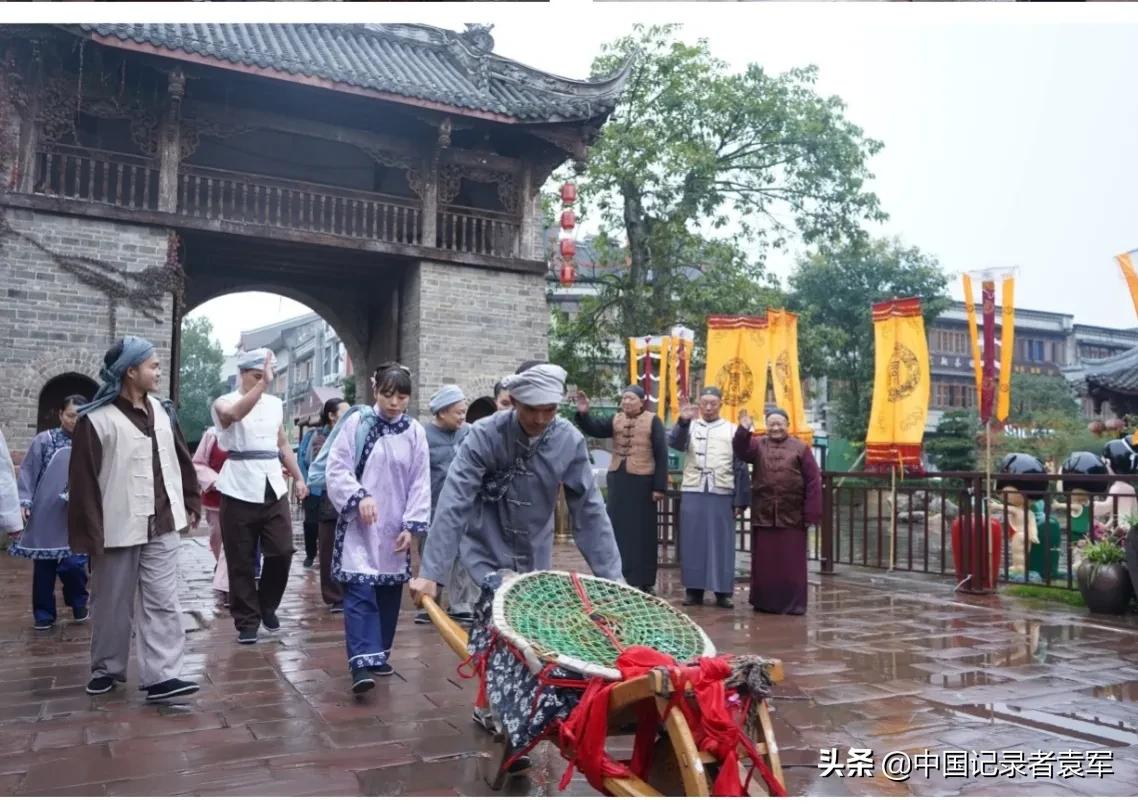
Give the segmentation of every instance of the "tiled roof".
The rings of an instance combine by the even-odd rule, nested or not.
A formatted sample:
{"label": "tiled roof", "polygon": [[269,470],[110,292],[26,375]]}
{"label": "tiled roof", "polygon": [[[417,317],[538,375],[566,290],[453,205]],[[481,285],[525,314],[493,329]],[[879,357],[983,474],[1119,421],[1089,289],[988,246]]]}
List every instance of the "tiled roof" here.
{"label": "tiled roof", "polygon": [[494,54],[488,26],[469,25],[463,33],[417,24],[261,24],[83,24],[70,28],[108,46],[161,52],[169,57],[215,62],[219,68],[254,69],[288,80],[312,79],[417,100],[426,101],[476,113],[488,113],[527,122],[584,121],[606,116],[613,110],[628,75],[628,67],[612,77],[596,81],[578,81],[551,75]]}
{"label": "tiled roof", "polygon": [[1138,393],[1138,347],[1120,354],[1100,360],[1086,360],[1084,367],[1086,384],[1090,390],[1099,389],[1110,392],[1131,394]]}

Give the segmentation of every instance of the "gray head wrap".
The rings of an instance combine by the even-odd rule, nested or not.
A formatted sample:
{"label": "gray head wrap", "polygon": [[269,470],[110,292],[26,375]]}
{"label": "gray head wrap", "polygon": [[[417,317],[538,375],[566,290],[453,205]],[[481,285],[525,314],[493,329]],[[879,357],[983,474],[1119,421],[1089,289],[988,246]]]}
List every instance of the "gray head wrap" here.
{"label": "gray head wrap", "polygon": [[264,348],[260,348],[249,351],[243,352],[239,355],[237,362],[237,367],[239,371],[254,370],[260,370],[264,368],[265,361],[270,353],[268,349]]}
{"label": "gray head wrap", "polygon": [[450,406],[464,400],[465,395],[462,389],[456,385],[451,384],[443,386],[433,394],[429,401],[429,408],[432,414],[436,414]]}
{"label": "gray head wrap", "polygon": [[91,401],[79,408],[78,414],[82,416],[110,403],[121,394],[123,379],[129,368],[137,366],[146,360],[153,354],[155,347],[151,342],[143,338],[134,336],[125,336],[123,340],[123,348],[117,359],[110,365],[104,365],[100,371],[100,377],[104,382]]}
{"label": "gray head wrap", "polygon": [[722,399],[722,392],[718,387],[714,386],[708,386],[703,389],[700,394],[701,397],[709,395],[717,398]]}
{"label": "gray head wrap", "polygon": [[637,385],[631,385],[624,388],[621,394],[630,393],[637,396],[641,401],[645,400],[645,392],[641,386]]}
{"label": "gray head wrap", "polygon": [[532,406],[559,404],[564,399],[564,388],[568,373],[560,366],[546,363],[534,366],[521,373],[506,377],[502,382],[503,388],[507,390],[511,397],[524,404]]}

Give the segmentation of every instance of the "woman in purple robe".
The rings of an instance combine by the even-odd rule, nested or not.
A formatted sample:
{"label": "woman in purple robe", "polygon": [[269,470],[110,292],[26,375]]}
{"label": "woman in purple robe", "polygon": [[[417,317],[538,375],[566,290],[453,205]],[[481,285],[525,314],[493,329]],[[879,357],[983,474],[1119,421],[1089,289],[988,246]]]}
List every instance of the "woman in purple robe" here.
{"label": "woman in purple robe", "polygon": [[60,427],[39,433],[33,440],[20,466],[18,481],[20,503],[25,524],[23,532],[9,547],[9,554],[34,560],[32,599],[35,630],[49,630],[56,619],[55,585],[57,576],[62,584],[65,604],[71,608],[76,623],[88,620],[87,556],[72,554],[68,544],[67,503],[68,477],[72,434],[78,419],[78,407],[88,402],[83,396],[73,395],[65,398],[59,411]]}
{"label": "woman in purple robe", "polygon": [[752,534],[750,603],[756,612],[802,615],[807,611],[807,525],[820,523],[821,516],[821,475],[809,445],[788,435],[788,415],[778,407],[766,411],[766,435],[754,436],[751,432],[752,421],[744,409],[740,414],[740,421],[733,440],[733,447],[736,457],[753,465],[751,517]]}
{"label": "woman in purple robe", "polygon": [[374,676],[387,676],[395,672],[388,660],[391,654],[404,583],[411,579],[410,547],[412,535],[426,535],[431,512],[431,495],[429,449],[424,427],[405,413],[411,394],[411,377],[407,368],[391,363],[379,367],[374,376],[376,404],[347,420],[331,446],[326,473],[326,491],[333,506],[339,511],[332,557],[332,575],[343,585],[346,644],[353,692],[362,693],[375,687]]}

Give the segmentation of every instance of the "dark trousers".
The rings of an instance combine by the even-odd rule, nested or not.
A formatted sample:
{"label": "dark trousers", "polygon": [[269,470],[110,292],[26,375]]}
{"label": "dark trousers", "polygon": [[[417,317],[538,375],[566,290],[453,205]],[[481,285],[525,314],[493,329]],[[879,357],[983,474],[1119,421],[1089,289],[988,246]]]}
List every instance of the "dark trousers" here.
{"label": "dark trousers", "polygon": [[316,558],[318,546],[318,512],[324,495],[315,496],[310,494],[303,500],[303,509],[304,513],[303,528],[306,560],[311,561]]}
{"label": "dark trousers", "polygon": [[[291,518],[287,495],[275,500],[272,490],[266,486],[266,502],[252,503],[222,495],[220,509],[222,535],[228,569],[230,610],[238,631],[256,629],[260,625],[262,611],[275,612],[283,596],[293,553]],[[259,583],[255,580],[256,556],[259,546],[263,561]]]}
{"label": "dark trousers", "polygon": [[391,653],[403,591],[403,585],[374,585],[359,583],[344,583],[344,617],[347,653],[350,670],[385,664]]}
{"label": "dark trousers", "polygon": [[344,592],[342,586],[332,575],[332,558],[334,546],[337,515],[326,494],[321,499],[318,517],[318,546],[320,570],[320,584],[323,601],[329,605],[337,605],[344,602]]}
{"label": "dark trousers", "polygon": [[34,559],[32,596],[34,619],[37,624],[54,622],[56,618],[56,609],[55,586],[57,575],[62,584],[64,603],[74,611],[87,607],[89,598],[87,587],[88,578],[87,573],[88,560],[86,555],[73,555],[60,559]]}

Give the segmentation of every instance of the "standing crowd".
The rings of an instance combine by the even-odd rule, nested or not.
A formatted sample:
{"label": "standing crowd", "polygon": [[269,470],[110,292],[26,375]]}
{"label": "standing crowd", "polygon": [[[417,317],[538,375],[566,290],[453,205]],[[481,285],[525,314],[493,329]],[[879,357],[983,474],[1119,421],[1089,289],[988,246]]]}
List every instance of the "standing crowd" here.
{"label": "standing crowd", "polygon": [[[626,387],[616,416],[592,416],[588,396],[577,393],[576,427],[557,415],[565,394],[566,372],[557,365],[528,361],[494,388],[496,410],[468,423],[466,394],[456,385],[444,385],[429,399],[430,420],[423,424],[407,415],[413,384],[410,370],[394,361],[378,366],[371,378],[372,406],[330,399],[294,454],[286,435],[282,400],[270,394],[274,355],[263,348],[239,356],[239,387],[212,403],[212,422],[192,457],[171,404],[157,398],[162,369],[152,343],[127,336],[105,354],[99,390],[91,400],[68,396],[59,409],[60,426],[36,435],[16,475],[0,435],[0,529],[12,535],[11,554],[33,560],[33,616],[36,629],[50,629],[56,621],[56,578],[75,621],[91,621],[91,695],[105,694],[125,681],[133,633],[141,685],[152,702],[192,694],[199,686],[181,677],[185,642],[178,596],[179,541],[205,515],[216,565],[212,586],[231,613],[239,644],[252,644],[283,627],[278,614],[295,552],[287,475],[304,512],[304,566],[319,564],[321,594],[331,613],[343,613],[347,663],[353,693],[364,693],[394,671],[391,660],[405,584],[414,597],[447,595],[447,613],[469,624],[486,576],[504,570],[523,572],[552,568],[553,512],[562,493],[570,511],[575,542],[594,575],[657,593],[657,509],[668,493],[668,447],[684,453],[679,499],[681,571],[686,605],[702,605],[709,590],[720,608],[734,607],[736,520],[749,506],[753,541],[750,603],[757,612],[801,614],[806,610],[806,527],[820,518],[820,472],[807,445],[788,435],[785,411],[767,409],[764,434],[756,436],[745,410],[737,427],[720,417],[721,393],[709,386],[669,431],[646,407],[642,388]],[[607,502],[595,481],[585,436],[612,439],[614,456],[607,475]],[[487,710],[475,710],[475,720],[489,727]],[[420,556],[417,577],[412,569],[412,549]]]}

